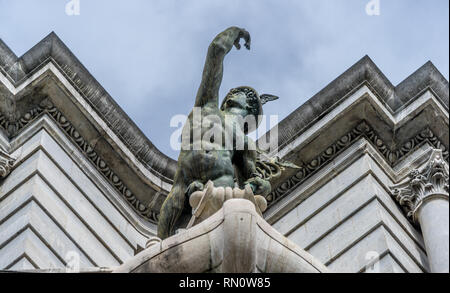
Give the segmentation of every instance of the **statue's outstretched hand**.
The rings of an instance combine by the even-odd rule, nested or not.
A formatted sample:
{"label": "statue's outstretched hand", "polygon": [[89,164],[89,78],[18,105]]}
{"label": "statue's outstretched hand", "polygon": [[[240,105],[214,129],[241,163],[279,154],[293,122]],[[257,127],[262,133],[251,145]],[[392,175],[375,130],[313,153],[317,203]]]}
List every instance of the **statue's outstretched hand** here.
{"label": "statue's outstretched hand", "polygon": [[224,56],[227,55],[234,46],[238,49],[240,49],[240,39],[244,39],[245,43],[244,46],[248,49],[250,49],[251,38],[249,33],[244,29],[234,26],[228,28],[216,36],[210,44],[208,48],[208,51],[203,71],[202,81],[197,94],[195,105],[197,107],[201,107],[210,102],[218,107],[218,94],[223,75],[223,64]]}
{"label": "statue's outstretched hand", "polygon": [[237,37],[234,42],[234,46],[239,50],[241,48],[240,44],[240,40],[241,38],[244,39],[245,43],[244,46],[249,50],[250,50],[251,38],[249,32],[244,29],[239,29],[239,32]]}

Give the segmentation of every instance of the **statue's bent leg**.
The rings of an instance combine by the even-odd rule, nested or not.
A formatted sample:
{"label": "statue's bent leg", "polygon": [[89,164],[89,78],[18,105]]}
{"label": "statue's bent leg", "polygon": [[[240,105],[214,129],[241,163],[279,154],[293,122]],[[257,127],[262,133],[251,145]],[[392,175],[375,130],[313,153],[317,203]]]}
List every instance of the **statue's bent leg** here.
{"label": "statue's bent leg", "polygon": [[174,185],[171,191],[161,207],[158,224],[158,238],[164,239],[172,235],[176,227],[175,226],[177,222],[183,211],[185,203],[185,195],[183,186],[178,185]]}

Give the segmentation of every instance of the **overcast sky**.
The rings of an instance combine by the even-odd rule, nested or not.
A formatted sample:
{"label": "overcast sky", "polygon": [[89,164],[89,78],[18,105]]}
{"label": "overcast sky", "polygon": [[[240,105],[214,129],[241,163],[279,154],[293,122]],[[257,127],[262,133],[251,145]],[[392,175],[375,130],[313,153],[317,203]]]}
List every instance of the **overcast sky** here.
{"label": "overcast sky", "polygon": [[231,51],[226,59],[221,97],[231,88],[242,85],[252,85],[258,92],[279,95],[281,100],[265,105],[265,115],[279,115],[280,121],[365,55],[369,56],[395,86],[430,59],[448,80],[449,76],[449,0],[380,0],[380,16],[369,16],[366,12],[367,0],[159,0],[130,0],[124,1],[80,0],[80,15],[68,16],[65,8],[69,0],[0,0],[0,37],[19,57],[53,30],[158,148],[176,160],[178,152],[171,149],[169,139],[174,130],[168,123],[175,114],[189,114],[200,82],[207,47],[216,34],[233,25],[246,28],[252,36],[252,50]]}

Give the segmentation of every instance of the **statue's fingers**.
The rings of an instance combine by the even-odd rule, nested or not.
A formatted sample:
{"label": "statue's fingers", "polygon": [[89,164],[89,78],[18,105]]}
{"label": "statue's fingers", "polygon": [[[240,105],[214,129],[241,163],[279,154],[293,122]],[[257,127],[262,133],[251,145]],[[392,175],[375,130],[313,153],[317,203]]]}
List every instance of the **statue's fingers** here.
{"label": "statue's fingers", "polygon": [[245,30],[243,30],[243,32],[242,36],[245,41],[245,47],[248,49],[250,49],[251,42],[251,38],[249,32],[248,32]]}
{"label": "statue's fingers", "polygon": [[245,29],[241,29],[240,34],[240,36],[247,40],[249,37],[249,32],[246,30]]}

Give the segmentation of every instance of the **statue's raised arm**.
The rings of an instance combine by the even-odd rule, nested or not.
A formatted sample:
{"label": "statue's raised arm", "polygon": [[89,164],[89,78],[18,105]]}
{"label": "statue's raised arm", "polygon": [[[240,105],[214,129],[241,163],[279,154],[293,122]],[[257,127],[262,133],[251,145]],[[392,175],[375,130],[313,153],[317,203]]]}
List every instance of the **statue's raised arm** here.
{"label": "statue's raised arm", "polygon": [[[257,209],[261,214],[265,209],[266,201],[263,196],[267,195],[271,189],[269,179],[277,175],[265,173],[260,175],[258,171],[268,166],[277,166],[270,163],[258,163],[257,152],[248,147],[252,141],[246,135],[257,128],[263,114],[262,105],[279,97],[265,94],[260,96],[253,87],[241,86],[230,90],[223,100],[219,109],[219,90],[223,75],[223,59],[233,46],[240,50],[240,40],[244,39],[246,48],[250,50],[250,35],[246,30],[236,27],[230,27],[215,37],[209,46],[201,83],[196,99],[195,106],[201,108],[201,124],[194,117],[194,109],[189,115],[183,131],[182,144],[186,147],[181,149],[172,188],[160,209],[158,225],[158,237],[163,239],[173,235],[178,228],[192,226],[210,215],[209,212],[219,210],[225,199],[219,192],[227,190],[227,200],[236,197],[242,197],[241,191],[245,190],[245,197],[257,205]],[[240,123],[248,117],[253,118],[254,123]],[[214,190],[219,191],[218,197],[214,197]],[[243,147],[239,146],[239,141],[245,142]],[[187,223],[187,216],[191,216],[191,221]],[[204,210],[205,205],[208,211]]]}
{"label": "statue's raised arm", "polygon": [[201,84],[198,90],[195,103],[195,107],[201,107],[209,103],[218,108],[219,90],[222,80],[223,74],[223,61],[226,54],[232,49],[233,45],[239,50],[240,48],[240,38],[244,39],[246,48],[250,50],[250,35],[246,30],[236,27],[231,27],[216,36],[209,46],[203,72]]}

